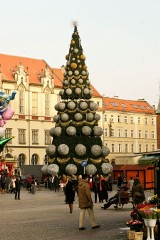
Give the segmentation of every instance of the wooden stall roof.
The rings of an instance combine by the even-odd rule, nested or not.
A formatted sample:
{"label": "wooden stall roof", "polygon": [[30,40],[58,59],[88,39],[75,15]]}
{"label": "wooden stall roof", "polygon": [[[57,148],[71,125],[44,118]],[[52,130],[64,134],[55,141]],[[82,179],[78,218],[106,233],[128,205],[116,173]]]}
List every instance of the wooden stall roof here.
{"label": "wooden stall roof", "polygon": [[149,166],[144,166],[136,164],[134,165],[130,165],[126,164],[128,165],[114,165],[113,170],[116,171],[117,170],[118,171],[129,170],[127,171],[131,170],[129,171],[138,170],[146,170],[150,168],[151,168],[155,167],[151,165]]}

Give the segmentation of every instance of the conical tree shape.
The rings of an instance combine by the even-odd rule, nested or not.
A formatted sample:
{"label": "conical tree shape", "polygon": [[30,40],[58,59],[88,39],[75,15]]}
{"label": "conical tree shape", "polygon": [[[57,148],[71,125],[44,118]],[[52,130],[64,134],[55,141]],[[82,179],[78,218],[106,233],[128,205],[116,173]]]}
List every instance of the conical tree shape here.
{"label": "conical tree shape", "polygon": [[90,85],[89,76],[81,43],[76,24],[75,24],[70,45],[69,52],[66,57],[67,62],[65,67],[63,85],[60,94],[62,101],[55,105],[55,109],[59,112],[54,117],[55,127],[51,129],[50,133],[53,138],[52,145],[47,147],[46,152],[50,158],[50,162],[59,166],[60,174],[64,173],[71,174],[81,174],[85,171],[82,165],[82,161],[85,160],[87,164],[86,171],[89,174],[102,173],[102,168],[101,166],[104,159],[109,153],[109,149],[103,146],[101,138],[103,132],[102,128],[98,126],[98,122],[100,119],[100,115],[96,113],[98,106],[92,99],[92,92]]}

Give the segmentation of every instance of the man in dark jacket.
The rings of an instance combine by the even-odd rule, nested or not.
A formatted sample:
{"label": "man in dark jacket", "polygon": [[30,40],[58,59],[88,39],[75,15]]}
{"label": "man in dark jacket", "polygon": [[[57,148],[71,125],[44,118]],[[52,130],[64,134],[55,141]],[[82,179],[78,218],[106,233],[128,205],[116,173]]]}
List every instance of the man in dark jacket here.
{"label": "man in dark jacket", "polygon": [[96,224],[93,208],[93,202],[92,200],[90,187],[88,182],[88,178],[86,174],[83,174],[81,180],[79,180],[78,189],[79,209],[80,208],[79,225],[79,230],[85,230],[84,223],[85,217],[85,213],[87,209],[89,215],[91,224],[93,229],[98,228],[101,226]]}
{"label": "man in dark jacket", "polygon": [[18,200],[20,200],[20,193],[21,185],[21,181],[20,177],[17,177],[15,183],[15,198],[16,200],[18,196]]}

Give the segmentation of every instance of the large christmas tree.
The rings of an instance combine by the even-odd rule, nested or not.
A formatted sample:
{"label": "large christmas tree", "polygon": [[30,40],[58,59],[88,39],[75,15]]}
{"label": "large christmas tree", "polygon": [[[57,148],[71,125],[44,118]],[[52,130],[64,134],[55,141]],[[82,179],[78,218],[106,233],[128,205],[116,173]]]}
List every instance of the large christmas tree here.
{"label": "large christmas tree", "polygon": [[87,163],[85,170],[87,174],[92,174],[98,173],[100,174],[109,172],[109,166],[104,163],[104,159],[109,153],[109,149],[103,145],[101,137],[103,133],[102,128],[98,126],[98,122],[100,119],[100,115],[96,113],[98,106],[92,99],[92,91],[90,86],[89,75],[85,61],[85,56],[83,53],[83,49],[81,45],[81,40],[77,28],[77,23],[73,21],[74,29],[70,45],[69,52],[66,56],[67,61],[64,70],[64,76],[62,88],[59,94],[61,97],[61,101],[54,106],[57,111],[57,115],[54,116],[55,127],[50,130],[50,134],[53,138],[52,145],[50,145],[46,148],[46,152],[49,157],[50,166],[48,167],[48,171],[69,174],[82,174],[84,171],[84,164]]}

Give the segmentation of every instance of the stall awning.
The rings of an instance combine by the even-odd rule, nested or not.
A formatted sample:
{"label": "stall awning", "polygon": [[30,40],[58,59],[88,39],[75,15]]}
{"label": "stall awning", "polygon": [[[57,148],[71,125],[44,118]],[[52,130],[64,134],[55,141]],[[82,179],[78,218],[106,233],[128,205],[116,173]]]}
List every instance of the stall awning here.
{"label": "stall awning", "polygon": [[138,161],[140,165],[148,165],[146,166],[151,165],[157,164],[160,157],[158,156],[160,155],[145,155],[141,157]]}

